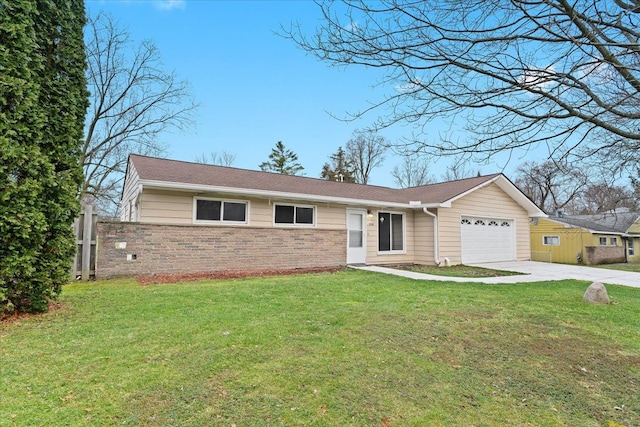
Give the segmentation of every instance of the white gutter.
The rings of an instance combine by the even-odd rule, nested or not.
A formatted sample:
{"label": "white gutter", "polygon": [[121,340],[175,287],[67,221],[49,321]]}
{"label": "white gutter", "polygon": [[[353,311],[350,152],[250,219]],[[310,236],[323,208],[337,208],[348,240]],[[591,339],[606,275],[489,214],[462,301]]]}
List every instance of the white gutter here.
{"label": "white gutter", "polygon": [[434,261],[437,266],[440,266],[441,262],[439,259],[438,228],[438,216],[428,211],[427,207],[423,207],[423,212],[429,216],[433,217],[434,227]]}
{"label": "white gutter", "polygon": [[[410,203],[388,202],[377,200],[358,199],[297,193],[293,193],[278,191],[261,190],[242,188],[193,184],[186,184],[177,182],[173,182],[149,180],[139,180],[140,185],[149,188],[181,190],[188,192],[210,192],[236,194],[261,198],[274,198],[309,201],[321,203],[335,203],[351,205],[365,205],[375,207],[392,207],[405,209],[410,208],[416,209],[415,205]],[[421,207],[428,207],[433,208],[446,207],[439,203],[421,205]]]}

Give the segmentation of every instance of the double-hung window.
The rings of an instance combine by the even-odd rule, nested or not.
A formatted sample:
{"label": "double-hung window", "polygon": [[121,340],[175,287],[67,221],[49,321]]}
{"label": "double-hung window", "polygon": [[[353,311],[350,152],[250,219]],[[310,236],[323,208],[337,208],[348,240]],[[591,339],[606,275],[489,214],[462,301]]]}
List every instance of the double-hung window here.
{"label": "double-hung window", "polygon": [[315,209],[313,206],[293,205],[276,204],[274,207],[274,223],[278,225],[310,226],[315,226]]}
{"label": "double-hung window", "polygon": [[404,214],[400,213],[384,212],[378,212],[378,252],[404,252],[405,248],[404,235]]}
{"label": "double-hung window", "polygon": [[628,254],[629,256],[633,256],[635,255],[634,242],[634,238],[632,237],[628,239]]}
{"label": "double-hung window", "polygon": [[233,201],[197,198],[194,201],[194,222],[199,223],[207,223],[214,222],[243,224],[247,224],[247,202],[243,201]]}

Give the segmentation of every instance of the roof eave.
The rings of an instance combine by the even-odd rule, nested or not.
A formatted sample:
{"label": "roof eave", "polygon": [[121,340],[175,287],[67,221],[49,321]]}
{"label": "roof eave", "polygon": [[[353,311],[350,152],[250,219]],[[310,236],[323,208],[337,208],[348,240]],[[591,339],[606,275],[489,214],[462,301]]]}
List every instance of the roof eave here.
{"label": "roof eave", "polygon": [[429,207],[429,208],[446,207],[439,203],[435,204],[422,204],[419,206],[415,206],[408,203],[393,202],[381,200],[373,200],[317,195],[302,193],[262,190],[247,188],[243,188],[184,183],[152,180],[140,180],[140,185],[147,188],[174,190],[179,190],[196,193],[203,192],[208,192],[239,195],[250,197],[295,200],[320,203],[331,203],[377,207],[399,208],[403,209]]}

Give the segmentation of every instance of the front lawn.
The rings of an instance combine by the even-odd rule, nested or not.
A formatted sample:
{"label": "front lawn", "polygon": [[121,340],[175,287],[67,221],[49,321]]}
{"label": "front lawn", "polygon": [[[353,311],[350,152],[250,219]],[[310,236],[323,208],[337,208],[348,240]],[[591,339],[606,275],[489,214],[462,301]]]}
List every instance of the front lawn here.
{"label": "front lawn", "polygon": [[410,264],[402,264],[404,265],[388,266],[392,268],[397,268],[420,273],[442,276],[453,277],[479,278],[496,277],[516,275],[521,275],[524,273],[501,270],[489,269],[480,267],[464,265],[440,266],[432,265]]}
{"label": "front lawn", "polygon": [[603,426],[612,421],[628,426],[640,426],[640,289],[607,286],[612,305],[594,306],[581,301],[588,283],[575,281],[498,285],[418,281],[361,271],[351,270],[331,273],[142,286],[129,279],[65,286],[61,307],[43,316],[0,324],[0,425],[15,426],[49,425],[240,426],[543,426]]}

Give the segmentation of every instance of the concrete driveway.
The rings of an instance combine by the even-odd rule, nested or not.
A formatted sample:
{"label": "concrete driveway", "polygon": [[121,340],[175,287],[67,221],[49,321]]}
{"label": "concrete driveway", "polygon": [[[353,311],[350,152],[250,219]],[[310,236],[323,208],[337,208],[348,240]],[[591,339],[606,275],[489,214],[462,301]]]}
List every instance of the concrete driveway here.
{"label": "concrete driveway", "polygon": [[431,275],[377,266],[364,266],[354,267],[364,270],[396,275],[419,280],[431,280],[465,282],[475,282],[496,284],[501,283],[516,283],[573,279],[634,287],[640,288],[640,273],[612,270],[593,267],[547,263],[531,261],[508,261],[504,262],[485,263],[473,265],[484,268],[520,272],[524,275],[483,278],[462,278]]}

